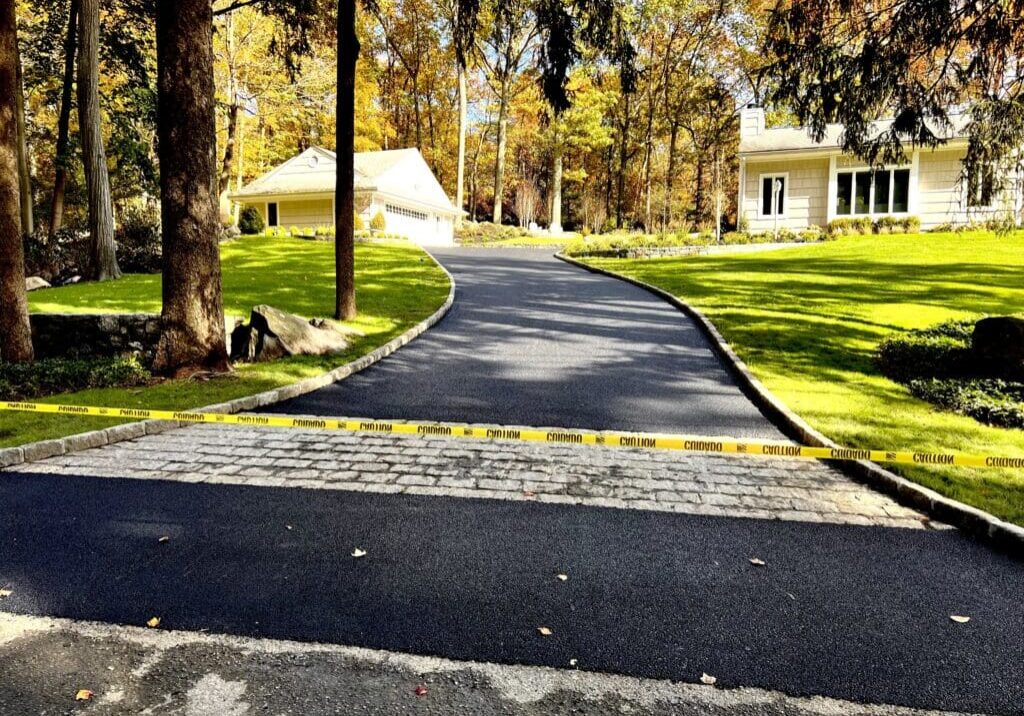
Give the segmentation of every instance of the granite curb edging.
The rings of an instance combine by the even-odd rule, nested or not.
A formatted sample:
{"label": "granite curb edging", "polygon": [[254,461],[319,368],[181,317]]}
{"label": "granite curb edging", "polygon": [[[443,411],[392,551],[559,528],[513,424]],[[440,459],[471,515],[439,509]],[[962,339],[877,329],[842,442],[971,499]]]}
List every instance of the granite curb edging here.
{"label": "granite curb edging", "polygon": [[[857,480],[886,494],[905,506],[916,509],[942,522],[949,524],[992,545],[1024,557],[1024,528],[1007,522],[987,512],[944,496],[895,473],[871,461],[829,461],[838,469]],[[810,446],[833,448],[843,447],[812,427],[767,389],[753,374],[720,333],[715,325],[700,311],[681,299],[654,285],[579,261],[560,253],[555,258],[588,271],[627,282],[654,294],[694,320],[740,383],[742,389],[767,416],[790,437]]]}
{"label": "granite curb edging", "polygon": [[[444,302],[434,313],[387,343],[360,357],[323,374],[267,391],[196,409],[192,412],[237,413],[271,405],[303,395],[340,381],[382,360],[424,333],[444,318],[454,303],[456,285],[453,275],[430,252],[423,250],[449,279],[449,292]],[[143,420],[57,438],[0,449],[0,469],[92,448],[112,444],[195,424],[191,422],[160,420]]]}

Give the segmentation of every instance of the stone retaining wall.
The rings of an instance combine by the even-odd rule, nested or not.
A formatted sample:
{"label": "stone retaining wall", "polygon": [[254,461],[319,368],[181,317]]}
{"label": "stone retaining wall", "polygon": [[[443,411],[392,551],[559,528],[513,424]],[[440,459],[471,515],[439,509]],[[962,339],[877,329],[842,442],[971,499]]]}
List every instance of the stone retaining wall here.
{"label": "stone retaining wall", "polygon": [[131,352],[141,354],[144,363],[149,364],[153,359],[160,332],[160,316],[156,314],[74,314],[51,313],[30,315],[34,349],[37,358],[57,357],[72,354],[87,356],[113,356]]}

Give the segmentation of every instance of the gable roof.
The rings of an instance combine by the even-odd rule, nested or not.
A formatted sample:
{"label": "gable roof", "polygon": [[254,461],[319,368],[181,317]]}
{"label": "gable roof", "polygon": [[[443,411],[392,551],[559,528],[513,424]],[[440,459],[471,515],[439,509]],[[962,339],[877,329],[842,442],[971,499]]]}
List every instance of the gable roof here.
{"label": "gable roof", "polygon": [[[385,191],[392,196],[451,213],[457,212],[416,147],[392,150],[360,152],[354,154],[355,188],[357,192]],[[320,147],[311,147],[229,195],[232,200],[243,202],[272,196],[334,193],[336,184],[336,153]]]}
{"label": "gable roof", "polygon": [[[840,152],[842,147],[843,124],[828,124],[823,139],[819,142],[814,141],[805,127],[783,127],[767,129],[758,134],[741,137],[739,151],[741,155],[783,152],[820,151],[829,151]],[[964,114],[951,114],[949,119],[953,127],[944,128],[932,127],[935,134],[946,141],[964,138],[966,125],[970,119]],[[876,135],[892,127],[892,118],[873,122],[872,127]]]}

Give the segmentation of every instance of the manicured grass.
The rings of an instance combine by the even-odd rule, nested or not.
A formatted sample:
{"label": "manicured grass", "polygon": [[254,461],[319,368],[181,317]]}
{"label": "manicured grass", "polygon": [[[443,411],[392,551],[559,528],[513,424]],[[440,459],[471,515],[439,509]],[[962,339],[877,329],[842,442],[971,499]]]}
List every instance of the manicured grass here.
{"label": "manicured grass", "polygon": [[[883,377],[872,361],[872,353],[883,338],[898,331],[981,314],[1006,314],[1024,311],[1024,233],[1003,237],[987,233],[849,237],[835,242],[757,254],[638,260],[594,259],[588,262],[659,286],[702,309],[764,384],[812,425],[841,444],[861,448],[942,450],[1024,455],[1024,431],[987,427],[967,417],[940,411],[910,395],[904,387]],[[925,486],[1019,524],[1024,524],[1024,476],[1023,471],[903,466],[897,470]]]}
{"label": "manicured grass", "polygon": [[[356,244],[356,273],[358,317],[348,325],[364,333],[343,354],[319,357],[297,357],[264,364],[237,364],[234,374],[205,381],[164,381],[144,388],[90,390],[53,396],[40,402],[164,409],[195,408],[267,390],[328,371],[382,345],[433,313],[444,302],[450,288],[447,276],[425,252],[408,242]],[[264,303],[307,317],[330,317],[334,302],[333,243],[285,238],[245,237],[221,246],[225,311],[229,314],[247,318],[253,305]],[[161,279],[159,275],[130,275],[116,282],[86,284],[43,290],[30,294],[30,309],[36,312],[160,312]],[[122,421],[54,415],[0,413],[0,448],[108,426]]]}

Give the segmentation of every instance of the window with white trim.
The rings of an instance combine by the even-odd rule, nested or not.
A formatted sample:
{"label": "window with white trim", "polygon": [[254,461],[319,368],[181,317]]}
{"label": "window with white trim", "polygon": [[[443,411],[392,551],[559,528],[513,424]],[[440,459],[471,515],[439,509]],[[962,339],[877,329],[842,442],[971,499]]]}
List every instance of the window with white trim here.
{"label": "window with white trim", "polygon": [[886,214],[901,214],[909,212],[910,184],[910,168],[894,168],[893,169],[844,171],[838,173],[836,177],[836,216],[864,216]]}
{"label": "window with white trim", "polygon": [[425,213],[403,207],[387,204],[385,208],[388,213],[415,219],[422,221],[426,221],[429,216]]}
{"label": "window with white trim", "polygon": [[785,217],[787,194],[788,174],[778,174],[776,175],[760,175],[759,216],[763,218]]}

